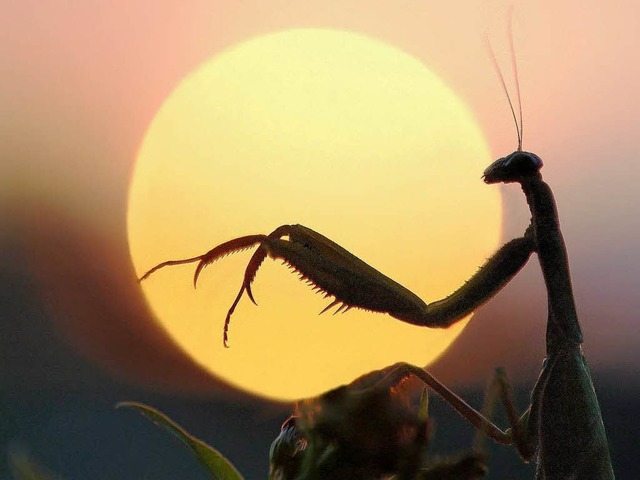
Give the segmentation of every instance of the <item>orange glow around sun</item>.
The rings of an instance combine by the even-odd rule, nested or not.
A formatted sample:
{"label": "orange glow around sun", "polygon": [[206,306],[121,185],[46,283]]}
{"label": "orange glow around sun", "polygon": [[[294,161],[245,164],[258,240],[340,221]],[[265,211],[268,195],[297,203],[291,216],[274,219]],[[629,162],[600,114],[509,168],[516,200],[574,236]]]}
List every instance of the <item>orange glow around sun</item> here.
{"label": "orange glow around sun", "polygon": [[[464,103],[420,61],[384,43],[352,33],[303,28],[253,38],[214,57],[184,79],[162,105],[147,132],[138,155],[130,190],[128,229],[131,255],[138,275],[162,261],[196,256],[227,240],[250,234],[268,234],[280,225],[299,223],[318,231],[429,302],[441,298],[460,286],[495,249],[499,239],[501,214],[498,189],[485,186],[479,177],[490,159],[483,135]],[[345,314],[317,316],[330,300],[316,294],[279,262],[266,260],[252,285],[258,307],[243,297],[230,323],[229,349],[223,348],[222,333],[226,312],[239,290],[251,252],[240,252],[217,261],[202,272],[197,289],[192,288],[195,264],[163,268],[141,284],[156,319],[184,351],[218,377],[239,388],[269,398],[287,400],[315,395],[370,371],[401,360],[425,366],[442,353],[461,331],[466,320],[447,330],[435,330],[407,325],[386,315],[353,310]]]}

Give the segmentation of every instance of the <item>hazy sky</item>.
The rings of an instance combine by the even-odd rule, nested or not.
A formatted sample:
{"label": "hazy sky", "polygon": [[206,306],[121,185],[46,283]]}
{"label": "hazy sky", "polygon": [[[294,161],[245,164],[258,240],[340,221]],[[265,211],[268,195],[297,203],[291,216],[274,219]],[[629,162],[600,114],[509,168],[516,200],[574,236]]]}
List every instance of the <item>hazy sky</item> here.
{"label": "hazy sky", "polygon": [[[139,144],[156,111],[181,78],[222,49],[254,36],[289,28],[316,27],[350,30],[382,40],[419,58],[457,92],[474,113],[496,158],[516,149],[516,138],[508,108],[485,50],[484,35],[489,35],[510,82],[506,6],[501,2],[467,1],[448,5],[437,1],[253,1],[145,2],[5,2],[0,23],[0,163],[0,202],[3,234],[17,242],[31,260],[25,267],[51,305],[52,319],[85,354],[123,376],[191,390],[207,388],[210,382],[164,340],[151,324],[133,280],[126,241],[125,220],[129,177]],[[586,337],[586,349],[593,369],[635,372],[640,334],[635,323],[640,304],[635,285],[640,271],[638,245],[640,206],[636,192],[640,177],[638,138],[640,66],[635,60],[640,22],[638,2],[561,1],[551,2],[515,1],[514,28],[524,112],[524,148],[538,153],[546,163],[542,174],[555,191],[569,253],[578,307]],[[518,280],[484,308],[435,370],[451,381],[483,381],[495,365],[505,365],[509,371],[534,375],[542,357],[546,301],[535,256]],[[524,231],[528,221],[526,206],[517,186],[504,189],[505,241]],[[159,366],[173,365],[172,374],[158,375]]]}

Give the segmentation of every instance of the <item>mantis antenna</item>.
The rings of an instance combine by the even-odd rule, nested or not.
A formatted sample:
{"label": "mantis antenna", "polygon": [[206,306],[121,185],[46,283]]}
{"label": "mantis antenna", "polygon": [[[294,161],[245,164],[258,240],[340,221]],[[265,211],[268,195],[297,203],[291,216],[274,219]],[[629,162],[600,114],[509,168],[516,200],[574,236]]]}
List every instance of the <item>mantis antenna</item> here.
{"label": "mantis antenna", "polygon": [[519,125],[520,131],[518,147],[518,151],[522,151],[523,133],[523,118],[522,105],[519,81],[517,62],[515,51],[513,29],[513,5],[509,10],[509,30],[508,30],[510,42],[510,49],[512,68],[515,80],[519,112]]}
{"label": "mantis antenna", "polygon": [[512,65],[515,79],[519,110],[519,122],[511,99],[500,67],[488,36],[486,38],[486,43],[493,66],[499,78],[505,94],[507,98],[516,128],[518,143],[518,151],[522,151],[522,108],[519,83],[513,36],[512,23],[512,9],[510,9],[509,24],[510,48]]}

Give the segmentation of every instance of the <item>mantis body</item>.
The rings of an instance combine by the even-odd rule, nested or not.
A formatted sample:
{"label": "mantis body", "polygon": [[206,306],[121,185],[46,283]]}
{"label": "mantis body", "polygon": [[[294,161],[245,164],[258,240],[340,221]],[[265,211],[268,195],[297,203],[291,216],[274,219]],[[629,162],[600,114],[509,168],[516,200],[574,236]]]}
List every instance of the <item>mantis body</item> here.
{"label": "mantis body", "polygon": [[531,224],[528,232],[533,238],[548,293],[548,315],[546,344],[547,354],[542,371],[532,393],[532,404],[521,420],[513,425],[513,438],[520,453],[526,459],[537,453],[538,463],[536,478],[553,480],[568,479],[614,479],[605,431],[587,363],[581,347],[583,338],[576,312],[569,271],[567,254],[559,223],[555,201],[551,189],[543,180],[539,172],[542,162],[537,155],[519,150],[489,165],[484,174],[485,183],[519,183],[524,193],[532,215]]}

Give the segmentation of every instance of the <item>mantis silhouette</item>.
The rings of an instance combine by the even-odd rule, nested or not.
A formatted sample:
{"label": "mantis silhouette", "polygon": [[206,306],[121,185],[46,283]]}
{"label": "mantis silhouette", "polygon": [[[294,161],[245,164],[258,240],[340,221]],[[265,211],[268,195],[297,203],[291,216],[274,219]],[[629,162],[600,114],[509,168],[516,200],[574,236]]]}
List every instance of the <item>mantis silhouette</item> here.
{"label": "mantis silhouette", "polygon": [[[166,266],[198,262],[194,277],[194,286],[204,266],[228,254],[258,245],[248,264],[240,290],[226,316],[223,343],[227,346],[229,322],[236,307],[245,292],[255,304],[251,285],[260,266],[267,256],[281,259],[317,290],[335,299],[324,311],[338,304],[337,313],[354,307],[388,314],[404,322],[432,328],[446,328],[484,304],[514,277],[526,263],[533,252],[537,253],[548,295],[548,313],[546,337],[546,355],[540,375],[533,389],[529,409],[519,419],[513,404],[504,372],[498,371],[490,389],[499,395],[506,408],[511,428],[504,432],[421,369],[410,365],[399,366],[402,375],[415,375],[441,395],[459,412],[499,443],[514,444],[524,461],[537,456],[536,480],[607,480],[614,479],[605,431],[587,363],[582,348],[583,336],[576,312],[566,249],[560,227],[554,196],[541,176],[542,160],[536,154],[522,151],[522,108],[519,125],[507,91],[518,135],[518,150],[493,162],[484,172],[483,179],[486,184],[516,183],[521,186],[531,213],[531,221],[523,236],[505,244],[460,288],[443,300],[427,304],[416,295],[319,233],[300,225],[283,225],[268,235],[250,235],[226,242],[201,255],[186,259],[163,262],[145,273],[140,280],[144,280],[155,271]],[[504,80],[498,68],[499,75],[506,92]]]}
{"label": "mantis silhouette", "polygon": [[[477,435],[472,449],[454,456],[439,459],[429,455],[426,447],[431,443],[433,435],[432,424],[428,414],[428,389],[423,390],[419,406],[410,400],[409,390],[403,392],[401,385],[407,378],[416,374],[430,384],[429,374],[421,369],[403,363],[382,370],[369,372],[350,383],[328,391],[317,397],[298,402],[295,413],[285,421],[278,436],[270,448],[270,480],[341,480],[345,479],[426,480],[480,480],[487,471],[481,437]],[[436,381],[434,389],[439,388]]]}
{"label": "mantis silhouette", "polygon": [[453,394],[448,395],[444,387],[417,367],[405,365],[406,373],[415,375],[431,386],[476,426],[500,443],[514,443],[523,459],[529,460],[537,453],[537,479],[614,479],[607,440],[588,366],[581,347],[583,339],[575,308],[567,256],[552,192],[541,176],[542,161],[537,155],[519,150],[492,163],[483,175],[485,183],[519,183],[532,213],[531,223],[524,235],[505,244],[459,289],[444,299],[428,305],[408,290],[371,267],[338,245],[310,229],[299,225],[278,227],[271,235],[254,235],[231,240],[202,255],[188,259],[163,262],[142,276],[141,281],[163,266],[199,262],[194,277],[194,284],[204,266],[227,254],[259,244],[246,270],[242,286],[227,315],[225,326],[225,344],[230,317],[244,292],[255,302],[250,287],[260,265],[267,256],[282,259],[317,289],[336,298],[327,308],[342,302],[336,313],[354,307],[387,313],[400,320],[420,326],[444,328],[451,325],[489,300],[523,267],[533,252],[537,252],[548,293],[547,354],[542,371],[532,393],[532,404],[519,420],[511,401],[505,377],[499,372],[494,383],[506,407],[512,428],[504,433]]}

